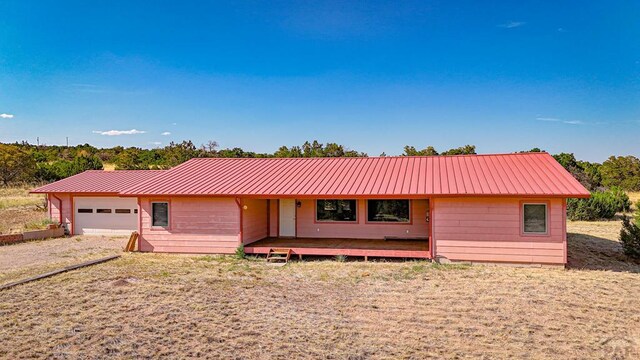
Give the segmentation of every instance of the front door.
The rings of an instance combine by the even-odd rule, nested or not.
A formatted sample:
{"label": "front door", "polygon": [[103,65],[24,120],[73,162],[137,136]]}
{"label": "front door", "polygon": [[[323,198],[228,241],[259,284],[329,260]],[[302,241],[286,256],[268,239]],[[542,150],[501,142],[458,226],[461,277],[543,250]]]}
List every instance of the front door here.
{"label": "front door", "polygon": [[296,237],[296,205],[294,199],[279,199],[279,236],[284,237]]}

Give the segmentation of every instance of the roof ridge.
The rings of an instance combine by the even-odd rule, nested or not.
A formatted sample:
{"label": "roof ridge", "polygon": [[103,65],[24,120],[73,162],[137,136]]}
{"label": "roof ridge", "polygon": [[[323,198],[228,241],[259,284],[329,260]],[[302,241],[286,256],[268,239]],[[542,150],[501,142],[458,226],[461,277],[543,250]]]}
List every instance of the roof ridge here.
{"label": "roof ridge", "polygon": [[385,158],[389,159],[398,158],[432,158],[455,157],[473,157],[496,156],[513,156],[536,155],[545,155],[543,154],[551,155],[545,151],[541,151],[539,152],[525,152],[503,153],[464,154],[448,155],[420,155],[410,156],[404,155],[382,156],[358,156],[326,157],[252,157],[246,158],[224,157],[212,157],[192,158],[177,166],[182,165],[189,161],[208,160],[258,160],[256,159],[265,160],[283,160],[323,159],[372,159]]}

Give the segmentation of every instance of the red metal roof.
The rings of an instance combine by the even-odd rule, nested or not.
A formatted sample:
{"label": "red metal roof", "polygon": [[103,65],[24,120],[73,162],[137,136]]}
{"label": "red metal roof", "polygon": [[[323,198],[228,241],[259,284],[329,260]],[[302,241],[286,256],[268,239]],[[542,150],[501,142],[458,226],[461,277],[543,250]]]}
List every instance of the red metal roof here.
{"label": "red metal roof", "polygon": [[159,175],[165,171],[159,170],[118,170],[112,171],[90,170],[38,188],[31,191],[33,193],[102,193],[117,194],[121,191]]}
{"label": "red metal roof", "polygon": [[520,153],[515,154],[414,157],[326,158],[267,158],[247,159],[225,158],[200,158],[190,160],[151,179],[122,191],[122,195],[203,195],[226,196],[320,197],[402,197],[438,195],[443,196],[529,196],[588,197],[590,193],[547,153]]}

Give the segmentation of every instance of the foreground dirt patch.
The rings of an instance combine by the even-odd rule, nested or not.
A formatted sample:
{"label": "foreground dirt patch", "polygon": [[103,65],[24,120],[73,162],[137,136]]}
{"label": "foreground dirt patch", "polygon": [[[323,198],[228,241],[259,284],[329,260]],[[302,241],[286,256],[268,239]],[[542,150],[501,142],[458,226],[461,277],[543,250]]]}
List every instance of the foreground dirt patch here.
{"label": "foreground dirt patch", "polygon": [[142,254],[127,254],[121,259],[0,292],[0,357],[118,358],[195,357],[267,359],[272,358],[423,358],[427,357],[556,358],[560,353],[564,358],[640,357],[640,313],[640,274],[600,271],[433,266],[426,262],[386,263],[338,262],[328,261],[293,263],[285,267],[271,267],[260,261],[240,261],[225,257]]}
{"label": "foreground dirt patch", "polygon": [[52,239],[0,246],[0,284],[37,274],[90,259],[96,259],[100,257],[120,253],[126,243],[127,239],[122,237],[83,236],[73,236],[75,237]]}

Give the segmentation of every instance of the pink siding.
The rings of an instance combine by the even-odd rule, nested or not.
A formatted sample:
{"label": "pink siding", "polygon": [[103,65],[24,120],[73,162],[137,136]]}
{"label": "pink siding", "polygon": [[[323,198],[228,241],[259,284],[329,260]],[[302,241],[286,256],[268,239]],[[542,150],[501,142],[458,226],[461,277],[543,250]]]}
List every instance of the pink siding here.
{"label": "pink siding", "polygon": [[[48,194],[50,210],[51,220],[56,222],[60,221],[70,232],[72,228],[72,209],[71,196],[67,194]],[[60,216],[62,212],[62,217]]]}
{"label": "pink siding", "polygon": [[433,233],[436,258],[444,258],[452,260],[479,262],[545,263],[554,264],[564,264],[566,247],[566,224],[564,220],[564,207],[562,199],[549,199],[525,200],[529,202],[544,201],[549,203],[548,214],[549,235],[521,235],[521,199],[501,198],[440,198],[433,200]]}
{"label": "pink siding", "polygon": [[253,199],[242,199],[243,213],[242,225],[243,229],[243,243],[246,244],[263,239],[267,237],[267,214],[268,210],[267,205],[267,200]]}
{"label": "pink siding", "polygon": [[[170,199],[162,198],[140,198],[141,210],[141,224],[140,245],[141,251],[195,253],[233,253],[239,244],[240,212],[237,204],[234,198],[183,198],[175,197]],[[166,201],[170,202],[169,208],[170,226],[166,229],[159,229],[151,228],[151,218],[150,214],[152,201]]]}
{"label": "pink siding", "polygon": [[269,236],[272,237],[277,237],[278,235],[278,225],[279,227],[278,220],[278,200],[276,199],[272,199],[270,200],[269,201]]}
{"label": "pink siding", "polygon": [[428,209],[428,200],[411,200],[411,215],[412,221],[410,224],[388,223],[366,223],[366,200],[358,200],[357,223],[319,222],[315,222],[315,200],[301,200],[301,205],[297,210],[297,237],[308,238],[343,238],[366,239],[381,239],[387,236],[417,238],[428,238],[428,223],[426,220]]}

